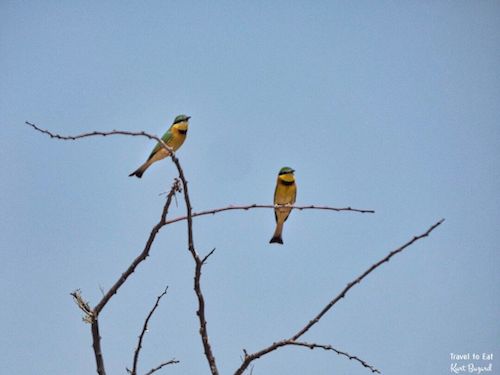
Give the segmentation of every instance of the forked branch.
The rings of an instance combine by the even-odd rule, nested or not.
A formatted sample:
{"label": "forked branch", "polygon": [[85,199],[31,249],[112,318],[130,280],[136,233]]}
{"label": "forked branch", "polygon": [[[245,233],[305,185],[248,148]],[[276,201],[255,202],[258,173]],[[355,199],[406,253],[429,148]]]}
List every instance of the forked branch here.
{"label": "forked branch", "polygon": [[[392,257],[401,252],[417,241],[427,236],[435,229],[445,221],[442,218],[441,220],[432,225],[426,232],[414,237],[403,245],[392,251],[386,256],[374,264],[370,267],[354,280],[348,283],[346,287],[323,308],[319,313],[294,335],[288,339],[283,340],[276,342],[261,350],[251,354],[248,354],[244,349],[244,357],[243,362],[239,368],[235,371],[234,375],[241,375],[253,361],[283,346],[294,345],[307,346],[309,345],[297,344],[299,338],[303,336],[309,329],[319,322],[322,317],[341,299],[344,298],[348,291],[353,287],[361,282],[368,275],[384,263],[389,261]],[[358,358],[353,356],[347,355],[351,359],[355,359],[373,372],[379,372],[379,371]]]}
{"label": "forked branch", "polygon": [[142,343],[145,335],[148,330],[148,326],[149,322],[159,305],[160,301],[167,293],[168,287],[166,287],[164,291],[157,298],[155,303],[153,307],[149,312],[145,320],[140,334],[138,340],[137,346],[134,352],[132,370],[128,370],[131,375],[137,375],[137,370],[139,355],[142,348]]}
{"label": "forked branch", "polygon": [[101,299],[94,309],[96,314],[99,314],[100,312],[118,290],[135,270],[139,264],[143,262],[149,255],[153,243],[158,233],[162,227],[166,225],[166,219],[170,205],[175,194],[180,191],[180,185],[179,180],[175,179],[167,196],[159,222],[153,227],[143,250],[134,260],[127,269],[115,283]]}
{"label": "forked branch", "polygon": [[[155,140],[164,148],[170,152],[172,161],[177,168],[179,179],[175,180],[167,197],[159,223],[153,228],[142,252],[132,263],[93,309],[81,296],[79,292],[71,293],[78,305],[85,314],[85,320],[92,325],[93,346],[99,375],[105,375],[103,356],[101,351],[98,321],[98,315],[134,271],[139,264],[146,259],[158,232],[163,226],[183,220],[187,220],[188,249],[195,263],[194,290],[198,300],[198,307],[197,314],[200,325],[200,334],[206,358],[212,375],[218,375],[216,363],[208,338],[207,325],[205,314],[205,303],[201,288],[201,274],[202,268],[209,256],[213,254],[215,249],[208,253],[205,257],[201,258],[195,249],[193,235],[193,217],[207,215],[232,210],[247,210],[257,208],[275,208],[275,205],[262,205],[258,204],[244,205],[233,205],[193,213],[188,190],[188,184],[181,166],[174,152],[159,137],[143,132],[135,132],[115,130],[107,132],[96,131],[73,136],[63,136],[40,128],[29,122],[25,122],[32,128],[53,138],[63,140],[74,140],[94,136],[122,135],[135,136],[140,136]],[[373,372],[381,372],[360,358],[326,345],[297,341],[314,325],[355,285],[359,283],[370,273],[392,257],[420,239],[427,236],[445,220],[443,219],[432,226],[424,233],[414,238],[395,250],[391,251],[387,256],[373,265],[357,278],[351,282],[310,321],[291,338],[279,341],[257,352],[249,354],[244,349],[244,359],[240,367],[235,371],[235,375],[242,374],[251,365],[253,361],[283,346],[301,346],[313,349],[320,348],[333,351],[358,362]],[[186,205],[186,216],[166,220],[168,210],[175,193],[182,191]],[[136,375],[138,358],[142,345],[142,340],[147,329],[147,325],[165,292],[159,298],[145,321],[134,356],[133,368],[131,374]],[[336,211],[347,211],[363,213],[374,213],[374,210],[358,209],[349,207],[341,208],[322,206],[310,205],[306,206],[291,206],[296,210],[314,209]],[[178,363],[177,359],[172,359],[150,370],[146,375],[150,375],[167,365]]]}
{"label": "forked branch", "polygon": [[[171,190],[167,197],[167,201],[164,208],[160,222],[154,227],[143,251],[132,263],[128,268],[105,295],[92,311],[94,319],[97,325],[97,318],[100,312],[118,290],[141,262],[145,260],[148,255],[152,244],[158,232],[166,223],[166,216],[173,196],[177,191],[182,190],[183,192],[187,212],[185,220],[187,220],[188,240],[188,249],[192,256],[195,262],[195,268],[194,289],[196,293],[198,301],[198,309],[197,314],[200,321],[200,333],[205,353],[212,375],[218,375],[218,371],[208,338],[205,315],[205,304],[200,284],[201,270],[203,263],[206,258],[202,260],[197,253],[194,246],[192,222],[192,209],[188,189],[188,184],[179,161],[172,149],[166,145],[164,141],[158,137],[144,132],[135,132],[115,130],[106,132],[99,131],[95,131],[74,136],[63,136],[41,128],[32,123],[25,121],[30,127],[53,138],[63,140],[77,140],[83,138],[95,136],[123,135],[134,136],[140,136],[155,140],[170,153],[170,158],[176,167],[182,185],[180,190],[178,181],[173,185]],[[98,374],[105,375],[104,366],[101,360],[101,369],[98,360],[98,354],[95,350],[96,360],[98,363]],[[152,369],[151,373],[158,370]],[[98,342],[100,345],[100,336]]]}

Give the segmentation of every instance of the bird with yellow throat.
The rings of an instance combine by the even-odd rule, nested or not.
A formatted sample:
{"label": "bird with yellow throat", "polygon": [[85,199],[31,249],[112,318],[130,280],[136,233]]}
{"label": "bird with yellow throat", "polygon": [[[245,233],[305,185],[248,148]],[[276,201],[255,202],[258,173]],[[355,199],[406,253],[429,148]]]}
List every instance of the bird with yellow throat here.
{"label": "bird with yellow throat", "polygon": [[282,236],[283,224],[287,219],[292,209],[291,206],[295,203],[297,190],[294,174],[295,171],[289,167],[284,167],[280,169],[277,179],[274,197],[276,227],[273,236],[269,242],[283,244]]}
{"label": "bird with yellow throat", "polygon": [[[176,116],[173,123],[167,131],[162,137],[163,142],[174,151],[178,150],[184,142],[186,138],[188,129],[188,122],[191,117],[183,114]],[[158,142],[145,163],[141,165],[138,169],[131,173],[129,176],[134,176],[141,178],[143,174],[152,164],[169,156],[170,156],[170,152],[168,151]]]}

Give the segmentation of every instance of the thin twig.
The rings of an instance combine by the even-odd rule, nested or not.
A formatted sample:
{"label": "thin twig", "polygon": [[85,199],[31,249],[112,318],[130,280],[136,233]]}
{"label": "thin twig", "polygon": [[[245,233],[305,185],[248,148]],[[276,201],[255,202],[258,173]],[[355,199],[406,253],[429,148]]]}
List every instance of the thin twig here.
{"label": "thin twig", "polygon": [[444,219],[441,220],[432,225],[426,232],[414,237],[403,245],[392,251],[386,256],[371,266],[359,276],[351,282],[334,298],[310,321],[294,335],[290,338],[276,342],[265,348],[252,354],[248,354],[244,349],[244,360],[240,367],[235,371],[234,375],[241,375],[252,362],[253,361],[283,346],[292,345],[313,326],[341,299],[345,297],[346,293],[355,285],[360,283],[365,277],[377,268],[384,263],[389,261],[393,256],[401,252],[415,242],[427,236],[436,228],[444,222]]}
{"label": "thin twig", "polygon": [[205,264],[208,258],[215,252],[216,248],[213,248],[201,261],[202,264]]}
{"label": "thin twig", "polygon": [[300,346],[307,347],[311,349],[320,348],[329,351],[333,351],[339,355],[343,355],[351,360],[354,360],[358,362],[366,368],[370,369],[374,373],[381,373],[380,371],[367,363],[363,360],[358,357],[337,349],[329,345],[324,345],[315,343],[301,342],[291,342],[290,345]]}
{"label": "thin twig", "polygon": [[385,257],[376,263],[374,264],[353,281],[347,284],[345,288],[331,301],[328,304],[321,312],[302,329],[291,338],[295,341],[304,334],[314,325],[321,319],[323,315],[327,313],[329,309],[345,296],[348,291],[355,285],[360,283],[365,277],[377,268],[384,263],[389,261],[393,256],[401,252],[415,242],[423,238],[428,236],[432,231],[444,222],[444,219],[441,219],[430,227],[427,231],[417,236],[415,236],[409,241],[403,245],[396,249],[392,251]]}
{"label": "thin twig", "polygon": [[138,132],[130,131],[115,130],[109,131],[96,131],[85,133],[80,134],[75,136],[66,136],[55,133],[45,129],[40,128],[36,125],[30,122],[25,121],[25,123],[33,128],[38,131],[47,135],[51,138],[62,140],[76,140],[89,137],[96,136],[124,135],[127,136],[140,136],[148,138],[152,140],[157,140],[169,153],[174,151],[168,146],[165,143],[162,139],[155,135],[150,134],[143,131]]}
{"label": "thin twig", "polygon": [[92,323],[94,319],[94,314],[93,310],[90,306],[89,302],[84,300],[81,294],[81,290],[78,289],[71,293],[70,293],[78,307],[83,311],[85,315],[82,319],[83,321],[87,323],[92,324]]}
{"label": "thin twig", "polygon": [[133,365],[131,373],[133,375],[137,375],[137,366],[140,352],[142,348],[142,344],[144,336],[148,329],[148,324],[155,311],[158,308],[161,298],[167,294],[168,285],[163,292],[157,297],[156,302],[153,307],[149,312],[145,320],[140,334],[138,338],[138,341],[136,349],[134,353],[133,361]]}
{"label": "thin twig", "polygon": [[[232,210],[247,210],[257,208],[270,208],[274,209],[277,206],[268,204],[251,204],[247,205],[230,205],[225,207],[206,210],[198,212],[193,212],[192,215],[193,219],[195,217],[219,213],[220,212]],[[327,206],[307,205],[296,205],[292,206],[286,206],[292,208],[290,209],[303,210],[313,209],[320,210],[327,210],[340,212],[341,211],[348,211],[362,213],[375,213],[375,210],[362,209],[358,209],[349,207],[339,208]],[[182,216],[175,218],[171,219],[166,222],[167,225],[180,221],[186,220],[188,216]]]}
{"label": "thin twig", "polygon": [[175,364],[179,363],[179,361],[174,359],[168,361],[163,363],[147,372],[145,375],[150,375],[159,370],[165,366],[173,364]]}

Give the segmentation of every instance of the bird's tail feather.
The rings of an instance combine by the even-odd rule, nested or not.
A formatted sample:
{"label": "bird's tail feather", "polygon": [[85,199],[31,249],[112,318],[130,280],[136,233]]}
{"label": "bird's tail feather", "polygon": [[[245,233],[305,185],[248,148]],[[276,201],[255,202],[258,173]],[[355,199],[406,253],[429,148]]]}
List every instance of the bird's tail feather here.
{"label": "bird's tail feather", "polygon": [[142,165],[136,170],[130,174],[129,173],[129,177],[136,176],[137,178],[141,178],[146,169],[149,167],[150,163],[147,162]]}
{"label": "bird's tail feather", "polygon": [[283,244],[282,235],[282,233],[283,223],[277,223],[275,231],[273,235],[273,236],[269,242],[270,243],[276,243]]}
{"label": "bird's tail feather", "polygon": [[144,170],[143,172],[140,168],[138,169],[130,174],[129,173],[129,177],[136,176],[137,178],[141,178],[144,172]]}

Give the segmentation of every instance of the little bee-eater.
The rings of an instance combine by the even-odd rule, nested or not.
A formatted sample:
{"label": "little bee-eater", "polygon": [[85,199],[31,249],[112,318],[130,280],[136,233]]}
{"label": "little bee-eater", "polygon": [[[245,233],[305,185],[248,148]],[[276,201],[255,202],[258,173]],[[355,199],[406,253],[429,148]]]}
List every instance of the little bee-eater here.
{"label": "little bee-eater", "polygon": [[[183,144],[186,138],[188,129],[188,122],[191,117],[183,114],[176,116],[173,123],[167,131],[162,137],[164,143],[175,151]],[[155,162],[165,158],[170,155],[170,152],[168,151],[158,142],[154,148],[146,162],[128,176],[134,176],[141,178],[144,172]]]}
{"label": "little bee-eater", "polygon": [[283,224],[287,219],[291,211],[291,208],[286,206],[292,206],[295,202],[297,189],[293,169],[289,167],[283,167],[279,172],[277,179],[274,197],[276,228],[272,238],[271,237],[270,243],[276,243],[283,244],[282,235]]}

